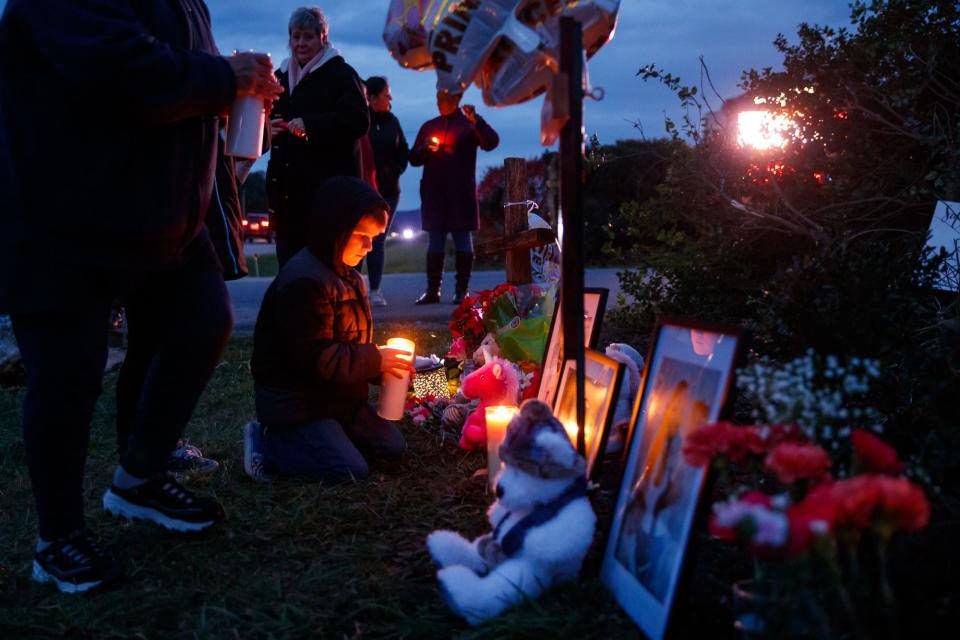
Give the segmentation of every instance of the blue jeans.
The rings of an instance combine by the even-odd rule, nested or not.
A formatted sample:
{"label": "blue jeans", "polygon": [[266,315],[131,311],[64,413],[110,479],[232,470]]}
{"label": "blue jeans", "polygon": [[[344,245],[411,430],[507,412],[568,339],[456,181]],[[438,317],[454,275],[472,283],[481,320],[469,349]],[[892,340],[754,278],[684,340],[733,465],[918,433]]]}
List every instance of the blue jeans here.
{"label": "blue jeans", "polygon": [[385,243],[386,235],[389,230],[398,204],[399,194],[390,198],[385,198],[390,208],[390,213],[385,232],[376,237],[373,241],[373,248],[367,256],[367,269],[369,280],[369,285],[371,290],[379,289],[381,284],[385,259]]}
{"label": "blue jeans", "polygon": [[453,238],[456,252],[461,253],[473,253],[473,247],[472,232],[468,231],[440,231],[432,230],[428,232],[429,234],[428,253],[445,253],[446,236],[449,232]]}
{"label": "blue jeans", "polygon": [[399,430],[389,422],[377,416],[373,408],[364,404],[351,424],[344,424],[333,418],[316,419],[294,426],[263,426],[259,449],[263,456],[264,470],[268,475],[290,477],[312,482],[337,482],[353,479],[363,479],[369,475],[369,467],[364,455],[382,459],[399,459],[406,448],[405,440]]}

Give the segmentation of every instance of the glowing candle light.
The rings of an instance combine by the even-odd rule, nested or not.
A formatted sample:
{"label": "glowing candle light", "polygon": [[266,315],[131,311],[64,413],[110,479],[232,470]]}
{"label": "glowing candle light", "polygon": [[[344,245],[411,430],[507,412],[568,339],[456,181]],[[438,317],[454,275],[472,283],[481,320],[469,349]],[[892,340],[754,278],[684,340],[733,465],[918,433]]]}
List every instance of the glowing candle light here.
{"label": "glowing candle light", "polygon": [[[384,373],[381,385],[378,406],[378,415],[387,420],[398,420],[403,417],[404,407],[410,383],[410,373],[406,371],[400,379]],[[386,347],[407,352],[401,358],[412,362],[415,351],[415,345],[413,341],[402,338],[389,338]]]}
{"label": "glowing candle light", "polygon": [[488,485],[492,491],[494,480],[500,468],[499,448],[505,437],[508,425],[519,410],[518,407],[496,405],[485,407],[487,452],[488,462]]}

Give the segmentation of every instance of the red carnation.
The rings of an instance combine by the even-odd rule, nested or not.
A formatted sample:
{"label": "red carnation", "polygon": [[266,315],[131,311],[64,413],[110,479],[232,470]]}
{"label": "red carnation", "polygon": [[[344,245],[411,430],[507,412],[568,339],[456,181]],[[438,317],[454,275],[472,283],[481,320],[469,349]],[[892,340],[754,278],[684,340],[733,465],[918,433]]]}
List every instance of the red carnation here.
{"label": "red carnation", "polygon": [[864,528],[874,526],[878,534],[888,538],[896,529],[917,530],[925,526],[929,520],[930,506],[921,488],[904,478],[893,478],[881,475],[869,474],[836,483],[832,490],[837,506],[837,523],[846,527]]}
{"label": "red carnation", "polygon": [[687,462],[694,466],[707,466],[715,457],[722,456],[738,464],[749,454],[762,454],[764,450],[763,443],[759,435],[752,428],[736,426],[726,421],[701,427],[686,437],[683,446],[683,454]]}
{"label": "red carnation", "polygon": [[896,452],[893,448],[868,431],[861,429],[855,429],[851,436],[852,443],[856,460],[862,471],[876,473],[898,474],[904,471],[905,465],[900,461]]}
{"label": "red carnation", "polygon": [[837,516],[837,508],[832,485],[828,483],[822,483],[815,488],[801,501],[788,508],[787,513],[790,528],[788,540],[784,550],[788,557],[794,557],[808,551],[818,537],[828,534],[832,530],[834,522]]}
{"label": "red carnation", "polygon": [[765,465],[768,470],[774,473],[781,482],[788,485],[801,480],[819,481],[827,475],[831,465],[831,460],[827,452],[817,445],[785,442],[776,446],[766,458]]}

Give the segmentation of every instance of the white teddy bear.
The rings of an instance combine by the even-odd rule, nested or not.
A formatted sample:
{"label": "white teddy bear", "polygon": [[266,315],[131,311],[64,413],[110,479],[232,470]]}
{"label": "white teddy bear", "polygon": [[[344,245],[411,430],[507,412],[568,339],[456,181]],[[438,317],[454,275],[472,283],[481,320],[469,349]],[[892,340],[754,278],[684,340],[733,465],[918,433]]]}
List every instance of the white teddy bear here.
{"label": "white teddy bear", "polygon": [[597,519],[588,498],[584,459],[573,447],[565,431],[546,404],[537,400],[528,400],[510,424],[499,453],[504,465],[496,480],[496,500],[487,512],[493,531],[470,542],[454,531],[435,531],[428,536],[427,543],[432,558],[439,567],[438,578],[445,600],[456,613],[473,625],[486,621],[526,598],[535,598],[553,584],[575,579],[592,541]]}

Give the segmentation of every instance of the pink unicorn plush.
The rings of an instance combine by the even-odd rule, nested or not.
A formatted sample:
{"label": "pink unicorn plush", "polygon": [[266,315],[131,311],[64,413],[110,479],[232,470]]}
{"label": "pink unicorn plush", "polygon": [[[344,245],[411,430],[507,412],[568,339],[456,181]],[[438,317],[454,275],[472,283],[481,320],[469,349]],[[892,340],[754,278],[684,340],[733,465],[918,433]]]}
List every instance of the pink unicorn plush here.
{"label": "pink unicorn plush", "polygon": [[486,447],[486,428],[485,407],[497,405],[516,405],[518,401],[520,380],[518,371],[512,363],[505,359],[493,357],[483,366],[464,378],[460,392],[469,399],[480,399],[480,404],[466,419],[459,444],[462,449],[475,450]]}

